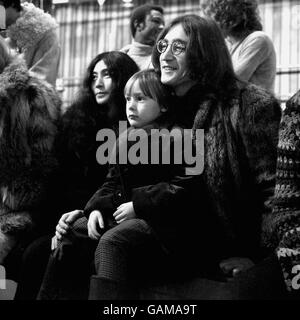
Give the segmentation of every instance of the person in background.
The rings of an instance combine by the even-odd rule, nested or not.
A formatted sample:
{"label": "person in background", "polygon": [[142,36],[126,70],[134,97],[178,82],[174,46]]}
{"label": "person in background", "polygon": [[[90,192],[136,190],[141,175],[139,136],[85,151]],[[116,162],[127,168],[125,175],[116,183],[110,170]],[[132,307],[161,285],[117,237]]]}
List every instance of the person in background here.
{"label": "person in background", "polygon": [[257,0],[205,0],[201,5],[204,13],[212,17],[219,25],[222,30],[224,36],[228,42],[231,56],[235,73],[242,80],[251,82],[268,90],[274,93],[274,88],[276,72],[276,55],[273,43],[267,34],[263,30],[258,10],[258,4]]}
{"label": "person in background", "polygon": [[28,69],[55,86],[59,66],[61,51],[58,39],[57,31],[58,25],[53,17],[36,7],[31,3],[24,3],[21,5],[21,0],[0,0],[0,5],[5,6],[6,18],[6,32],[10,46],[23,55],[27,65]]}
{"label": "person in background", "polygon": [[132,43],[124,47],[120,51],[127,53],[137,64],[141,70],[146,69],[152,67],[151,58],[152,50],[159,32],[163,29],[164,25],[163,8],[159,6],[150,4],[146,4],[135,8],[132,13],[130,19],[130,26],[131,32],[133,39]]}
{"label": "person in background", "polygon": [[0,155],[0,264],[4,264],[8,268],[11,255],[14,249],[22,249],[35,238],[49,231],[52,212],[51,198],[55,187],[55,179],[58,169],[58,161],[55,146],[55,141],[58,131],[58,124],[61,112],[61,102],[56,92],[50,84],[41,79],[37,78],[28,71],[25,61],[20,56],[12,57],[9,49],[4,40],[0,40]]}

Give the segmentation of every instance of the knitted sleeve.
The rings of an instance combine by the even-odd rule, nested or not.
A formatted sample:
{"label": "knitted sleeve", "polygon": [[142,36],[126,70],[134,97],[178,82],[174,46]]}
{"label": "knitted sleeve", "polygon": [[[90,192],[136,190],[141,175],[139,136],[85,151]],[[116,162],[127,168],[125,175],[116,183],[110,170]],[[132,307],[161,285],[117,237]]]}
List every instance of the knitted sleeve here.
{"label": "knitted sleeve", "polygon": [[275,194],[272,203],[272,237],[278,258],[281,266],[288,291],[296,294],[300,294],[300,91],[298,91],[287,103],[280,126],[279,137],[277,166]]}

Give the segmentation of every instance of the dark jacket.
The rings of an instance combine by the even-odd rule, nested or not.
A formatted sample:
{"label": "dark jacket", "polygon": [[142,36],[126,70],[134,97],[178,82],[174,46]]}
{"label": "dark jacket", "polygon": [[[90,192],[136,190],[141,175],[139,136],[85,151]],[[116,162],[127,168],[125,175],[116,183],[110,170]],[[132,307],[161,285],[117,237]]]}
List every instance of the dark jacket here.
{"label": "dark jacket", "polygon": [[[106,221],[106,225],[110,227],[115,225],[114,219],[112,215],[121,203],[132,201],[137,218],[146,220],[153,228],[163,245],[170,250],[176,246],[179,239],[178,235],[178,231],[185,224],[180,220],[183,214],[183,210],[192,202],[191,195],[183,185],[176,186],[176,180],[189,182],[192,178],[186,175],[186,166],[181,153],[180,158],[181,164],[175,164],[174,157],[174,145],[183,139],[183,133],[181,128],[168,124],[153,124],[143,128],[148,135],[138,141],[139,145],[147,146],[148,156],[146,163],[133,164],[129,161],[125,164],[116,163],[110,166],[109,172],[105,182],[89,201],[84,210],[87,217],[92,210],[100,210]],[[155,134],[154,128],[160,130],[164,128],[177,130],[178,134],[172,135],[168,143],[163,143],[164,139],[160,140],[159,148],[160,152],[154,151],[155,154],[170,154],[170,162],[164,163],[162,156],[157,164],[151,163],[151,141]],[[119,137],[117,144],[116,159],[119,160],[119,154],[129,153],[131,148],[136,142],[134,137],[140,130],[131,127]],[[161,131],[163,138],[168,136]],[[203,212],[205,205],[205,200],[203,200]],[[112,158],[114,158],[115,153],[112,153]],[[203,199],[206,198],[203,191]],[[148,198],[149,189],[151,191]]]}
{"label": "dark jacket", "polygon": [[28,71],[24,61],[17,58],[8,65],[0,75],[0,117],[1,123],[0,138],[0,193],[1,197],[0,210],[0,226],[3,233],[14,234],[31,229],[34,224],[45,225],[49,214],[49,200],[54,187],[54,178],[58,165],[53,143],[57,134],[61,102],[55,90],[47,83],[32,76]]}
{"label": "dark jacket", "polygon": [[57,194],[60,198],[60,214],[77,209],[82,209],[91,196],[102,184],[108,172],[108,165],[99,165],[96,159],[96,151],[100,144],[96,139],[96,135],[99,130],[105,128],[112,128],[112,124],[110,124],[105,114],[99,106],[84,103],[84,99],[80,99],[70,106],[64,114],[60,126],[60,132],[57,141],[57,146],[60,164],[60,192]]}

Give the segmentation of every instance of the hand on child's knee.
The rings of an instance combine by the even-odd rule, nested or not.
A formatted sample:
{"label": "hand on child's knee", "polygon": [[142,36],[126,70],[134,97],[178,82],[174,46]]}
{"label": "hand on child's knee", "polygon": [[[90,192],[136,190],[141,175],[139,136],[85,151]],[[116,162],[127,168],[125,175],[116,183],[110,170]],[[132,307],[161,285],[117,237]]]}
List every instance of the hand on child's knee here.
{"label": "hand on child's knee", "polygon": [[75,221],[83,216],[83,211],[81,210],[76,210],[63,214],[58,223],[56,227],[56,230],[55,235],[59,241],[60,240],[61,240],[63,236],[65,236],[68,232],[70,228],[70,227]]}

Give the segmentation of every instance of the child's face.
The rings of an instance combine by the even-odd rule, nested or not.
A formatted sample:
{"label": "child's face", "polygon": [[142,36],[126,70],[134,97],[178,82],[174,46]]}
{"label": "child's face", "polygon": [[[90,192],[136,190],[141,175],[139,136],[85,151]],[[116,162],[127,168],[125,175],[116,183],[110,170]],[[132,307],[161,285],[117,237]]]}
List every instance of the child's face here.
{"label": "child's face", "polygon": [[126,112],[128,120],[131,126],[138,128],[148,125],[154,122],[161,114],[165,110],[160,108],[160,107],[156,101],[149,97],[144,95],[140,88],[138,80],[137,82],[136,80],[131,89],[130,95],[126,95]]}
{"label": "child's face", "polygon": [[114,86],[113,81],[110,75],[106,65],[103,60],[100,60],[95,66],[93,72],[92,90],[95,96],[95,98],[98,105],[103,104],[108,102],[111,96],[112,91]]}

